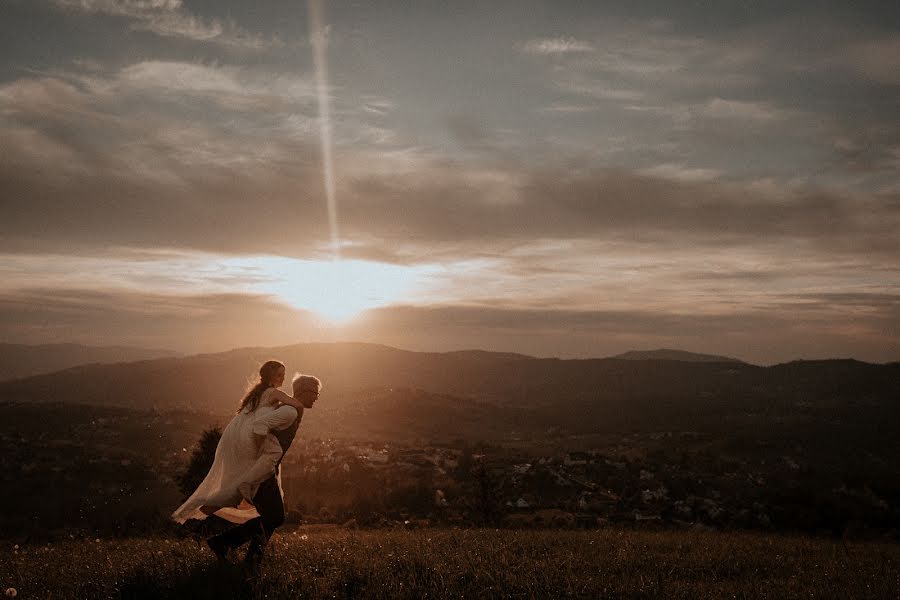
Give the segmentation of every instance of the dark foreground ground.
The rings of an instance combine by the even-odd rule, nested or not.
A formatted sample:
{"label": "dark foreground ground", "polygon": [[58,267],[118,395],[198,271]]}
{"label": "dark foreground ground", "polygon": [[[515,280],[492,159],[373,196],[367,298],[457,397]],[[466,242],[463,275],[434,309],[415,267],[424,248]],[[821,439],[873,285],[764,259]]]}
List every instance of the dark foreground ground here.
{"label": "dark foreground ground", "polygon": [[553,598],[558,597],[609,598],[900,598],[900,545],[742,533],[676,532],[644,532],[608,529],[588,532],[477,530],[352,531],[320,528],[284,532],[273,539],[268,559],[255,579],[236,566],[217,566],[211,552],[189,540],[162,539],[76,540],[39,545],[0,543],[0,591],[15,587],[18,598],[317,598]]}

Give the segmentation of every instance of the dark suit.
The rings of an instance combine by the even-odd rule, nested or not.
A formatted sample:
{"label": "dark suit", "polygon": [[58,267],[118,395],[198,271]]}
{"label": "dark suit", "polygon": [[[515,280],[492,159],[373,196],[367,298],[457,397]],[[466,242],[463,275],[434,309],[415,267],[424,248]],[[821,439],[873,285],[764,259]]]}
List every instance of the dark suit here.
{"label": "dark suit", "polygon": [[[238,547],[251,540],[247,553],[247,560],[261,558],[265,546],[275,529],[284,523],[285,512],[282,494],[277,478],[280,470],[280,459],[274,474],[260,485],[253,499],[254,504],[259,516],[220,534],[214,537],[226,547],[232,549]],[[285,454],[292,443],[296,435],[302,416],[302,411],[298,411],[298,418],[286,429],[279,431],[272,432],[278,440]]]}

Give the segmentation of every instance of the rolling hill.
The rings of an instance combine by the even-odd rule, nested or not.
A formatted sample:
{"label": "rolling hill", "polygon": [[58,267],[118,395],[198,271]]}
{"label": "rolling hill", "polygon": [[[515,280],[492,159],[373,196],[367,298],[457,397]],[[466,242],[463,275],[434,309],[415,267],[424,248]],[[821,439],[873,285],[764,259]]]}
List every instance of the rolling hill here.
{"label": "rolling hill", "polygon": [[185,410],[224,415],[231,414],[260,363],[275,356],[286,363],[289,373],[296,370],[317,375],[325,382],[322,399],[304,420],[324,434],[341,431],[348,435],[380,430],[386,437],[403,433],[416,437],[441,433],[449,437],[500,436],[520,431],[532,435],[552,429],[578,434],[612,431],[676,429],[716,429],[768,426],[781,422],[804,423],[834,421],[849,424],[895,423],[900,392],[900,363],[877,365],[851,361],[803,361],[763,368],[743,363],[621,359],[559,360],[486,352],[418,353],[372,344],[340,343],[332,344],[303,344],[274,348],[246,348],[222,353],[114,364],[84,365],[53,373],[0,383],[0,402],[61,402],[151,410]]}
{"label": "rolling hill", "polygon": [[689,362],[718,362],[739,363],[744,362],[734,358],[716,355],[694,353],[680,350],[666,349],[656,349],[658,350],[640,351],[631,351],[610,357],[625,360],[669,360]]}
{"label": "rolling hill", "polygon": [[6,380],[53,372],[83,364],[128,362],[166,357],[179,356],[174,351],[126,347],[99,347],[76,344],[56,344],[34,345],[0,343],[0,380]]}

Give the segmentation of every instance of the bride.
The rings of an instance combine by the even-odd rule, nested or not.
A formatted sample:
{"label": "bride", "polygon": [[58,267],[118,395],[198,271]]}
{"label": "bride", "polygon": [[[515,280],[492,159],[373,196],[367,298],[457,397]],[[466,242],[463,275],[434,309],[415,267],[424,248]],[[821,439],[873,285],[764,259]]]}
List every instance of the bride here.
{"label": "bride", "polygon": [[[245,394],[237,413],[226,427],[217,446],[214,461],[207,476],[192,495],[170,517],[177,522],[183,523],[189,519],[204,519],[212,513],[233,522],[240,523],[259,515],[251,504],[242,504],[242,500],[251,501],[259,483],[272,475],[283,452],[271,432],[289,428],[300,419],[304,408],[310,408],[316,399],[304,394],[304,402],[279,390],[285,379],[285,366],[277,361],[266,361],[259,370],[260,380]],[[297,375],[293,379],[294,396],[300,396],[299,390],[304,382],[315,378]],[[316,392],[321,384],[316,380]]]}

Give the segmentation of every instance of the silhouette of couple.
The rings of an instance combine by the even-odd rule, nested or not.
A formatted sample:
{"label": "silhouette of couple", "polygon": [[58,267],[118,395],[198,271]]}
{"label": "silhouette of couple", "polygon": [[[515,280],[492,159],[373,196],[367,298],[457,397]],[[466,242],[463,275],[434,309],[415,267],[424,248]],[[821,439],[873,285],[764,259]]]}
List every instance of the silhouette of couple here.
{"label": "silhouette of couple", "polygon": [[236,414],[226,427],[217,446],[214,461],[206,477],[193,494],[171,516],[176,521],[183,524],[189,519],[203,519],[213,514],[237,524],[236,526],[207,540],[208,545],[220,561],[225,561],[230,551],[250,542],[245,558],[247,566],[257,567],[271,534],[284,522],[285,514],[280,474],[281,460],[293,441],[305,409],[312,408],[321,390],[321,381],[315,377],[297,374],[292,381],[292,397],[279,390],[285,379],[285,366],[277,361],[267,361],[259,370],[260,379],[245,395]]}

